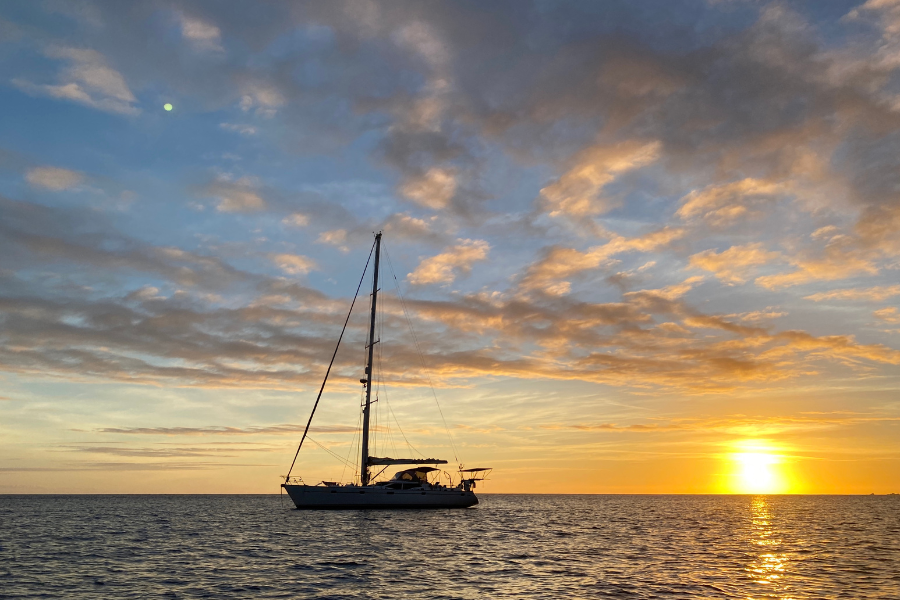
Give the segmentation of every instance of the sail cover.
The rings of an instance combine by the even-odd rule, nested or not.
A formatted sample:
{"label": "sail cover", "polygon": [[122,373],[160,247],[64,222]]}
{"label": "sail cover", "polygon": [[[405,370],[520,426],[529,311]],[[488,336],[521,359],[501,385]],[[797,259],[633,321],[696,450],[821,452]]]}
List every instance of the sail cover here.
{"label": "sail cover", "polygon": [[425,464],[447,464],[448,461],[440,459],[431,458],[421,459],[410,459],[398,458],[398,459],[387,457],[382,458],[376,457],[369,457],[368,462],[368,466],[383,465],[401,465],[408,464],[412,465]]}

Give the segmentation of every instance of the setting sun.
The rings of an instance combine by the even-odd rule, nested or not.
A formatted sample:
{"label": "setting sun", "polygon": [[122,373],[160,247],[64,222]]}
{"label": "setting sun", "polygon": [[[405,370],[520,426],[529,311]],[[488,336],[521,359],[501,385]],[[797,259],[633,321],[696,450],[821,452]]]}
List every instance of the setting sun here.
{"label": "setting sun", "polygon": [[748,442],[744,442],[737,445],[736,451],[728,455],[733,467],[729,491],[733,493],[750,494],[769,494],[788,493],[790,487],[784,472],[784,456],[778,453],[777,449],[764,445]]}
{"label": "setting sun", "polygon": [[777,457],[761,453],[741,453],[735,455],[735,459],[741,464],[740,479],[741,485],[744,491],[755,493],[772,493],[776,491],[777,485],[777,477],[773,467],[778,461]]}

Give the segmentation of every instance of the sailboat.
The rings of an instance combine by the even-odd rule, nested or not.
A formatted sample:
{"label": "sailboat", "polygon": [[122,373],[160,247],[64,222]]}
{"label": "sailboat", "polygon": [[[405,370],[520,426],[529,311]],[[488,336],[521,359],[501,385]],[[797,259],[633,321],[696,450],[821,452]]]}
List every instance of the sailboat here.
{"label": "sailboat", "polygon": [[[360,448],[359,480],[346,484],[326,480],[316,485],[308,485],[299,477],[291,477],[299,452],[308,436],[309,429],[339,348],[363,280],[361,280],[321,387],[290,468],[281,485],[298,509],[350,509],[445,508],[467,508],[479,503],[474,491],[477,482],[483,480],[491,469],[487,468],[464,469],[460,465],[456,482],[451,475],[448,484],[441,484],[440,474],[444,471],[436,466],[448,464],[447,460],[432,458],[395,458],[370,456],[370,415],[372,397],[374,345],[381,340],[375,340],[379,269],[382,235],[380,231],[376,235],[369,260],[374,252],[371,304],[368,339],[366,344],[367,358],[364,378],[360,379],[365,391],[365,398],[362,408],[362,424]],[[378,480],[388,467],[400,465],[409,467],[396,472],[388,479]],[[373,474],[375,467],[383,468]]]}

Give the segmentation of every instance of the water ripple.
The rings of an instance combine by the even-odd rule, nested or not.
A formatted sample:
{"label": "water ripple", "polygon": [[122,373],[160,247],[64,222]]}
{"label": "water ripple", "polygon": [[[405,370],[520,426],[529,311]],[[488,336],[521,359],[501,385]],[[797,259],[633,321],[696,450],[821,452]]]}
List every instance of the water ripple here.
{"label": "water ripple", "polygon": [[304,512],[283,508],[277,496],[0,496],[0,598],[396,598],[705,598],[800,599],[813,598],[900,599],[900,497],[726,496],[571,496],[481,495],[482,504],[470,510]]}

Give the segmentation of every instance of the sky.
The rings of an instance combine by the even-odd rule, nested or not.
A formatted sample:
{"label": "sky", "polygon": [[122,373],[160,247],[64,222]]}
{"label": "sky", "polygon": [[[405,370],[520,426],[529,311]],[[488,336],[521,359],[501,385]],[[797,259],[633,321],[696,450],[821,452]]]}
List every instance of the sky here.
{"label": "sky", "polygon": [[[384,231],[373,455],[444,457],[451,464],[495,469],[478,491],[535,493],[900,493],[900,0],[763,2],[734,0],[564,2],[279,1],[255,2],[15,0],[0,7],[0,493],[278,493],[313,405],[377,231]],[[365,283],[294,473],[308,483],[354,479],[369,292]]]}

